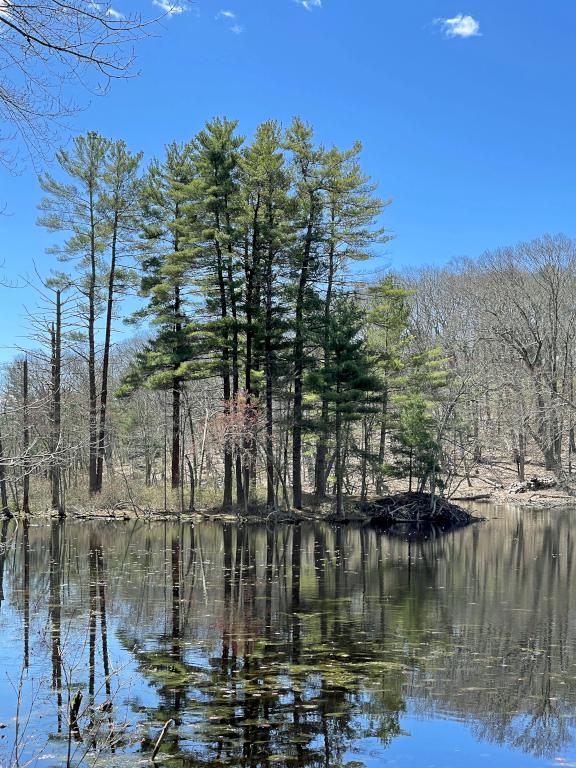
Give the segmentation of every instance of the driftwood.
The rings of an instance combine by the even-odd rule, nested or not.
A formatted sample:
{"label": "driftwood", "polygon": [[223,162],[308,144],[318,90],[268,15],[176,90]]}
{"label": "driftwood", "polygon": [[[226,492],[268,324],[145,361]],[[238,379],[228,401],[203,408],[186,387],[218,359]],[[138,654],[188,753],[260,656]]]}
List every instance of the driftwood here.
{"label": "driftwood", "polygon": [[79,719],[81,704],[82,704],[83,696],[82,691],[79,689],[71,700],[69,706],[69,726],[71,731],[75,734],[78,740],[80,737]]}
{"label": "driftwood", "polygon": [[471,501],[488,500],[492,498],[492,495],[489,493],[483,493],[479,494],[465,496],[452,496],[450,501]]}
{"label": "driftwood", "polygon": [[525,493],[529,491],[535,491],[551,489],[557,487],[557,481],[553,478],[547,478],[535,476],[526,481],[514,483],[509,489],[508,494],[514,494]]}
{"label": "driftwood", "polygon": [[173,719],[169,719],[164,725],[160,734],[157,740],[150,759],[153,764],[159,751],[165,736],[168,730],[175,722]]}
{"label": "driftwood", "polygon": [[373,522],[382,525],[390,526],[395,524],[430,523],[437,525],[447,525],[453,527],[467,525],[477,520],[470,513],[442,497],[433,497],[427,493],[411,492],[391,495],[361,504],[359,509],[362,514]]}

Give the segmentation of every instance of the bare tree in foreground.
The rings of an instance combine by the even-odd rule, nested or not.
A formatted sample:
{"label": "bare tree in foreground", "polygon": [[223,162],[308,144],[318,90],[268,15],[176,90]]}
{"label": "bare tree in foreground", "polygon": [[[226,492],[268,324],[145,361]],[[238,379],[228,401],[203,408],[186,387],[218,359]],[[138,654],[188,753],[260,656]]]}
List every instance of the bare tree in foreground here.
{"label": "bare tree in foreground", "polygon": [[[112,80],[130,76],[134,59],[133,44],[142,37],[153,22],[144,20],[139,14],[124,15],[107,3],[90,0],[46,0],[40,4],[33,0],[0,0],[0,140],[19,138],[32,154],[45,155],[51,125],[75,112],[77,107],[70,96],[71,90],[79,86],[95,93],[105,91]],[[0,162],[8,163],[10,156],[5,150],[0,156]]]}

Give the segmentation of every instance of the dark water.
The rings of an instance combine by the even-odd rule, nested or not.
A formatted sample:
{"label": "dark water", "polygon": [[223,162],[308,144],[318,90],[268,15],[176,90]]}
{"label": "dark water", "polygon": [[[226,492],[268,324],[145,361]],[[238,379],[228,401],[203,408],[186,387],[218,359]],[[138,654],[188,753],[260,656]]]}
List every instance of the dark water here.
{"label": "dark water", "polygon": [[[365,528],[338,529],[314,524],[280,528],[131,523],[67,523],[2,529],[6,546],[0,550],[0,724],[0,765],[63,766],[70,752],[70,765],[133,766],[146,764],[164,722],[173,718],[158,757],[158,765],[179,767],[224,766],[324,768],[390,766],[406,768],[576,766],[576,620],[573,530],[576,512],[495,510],[484,507],[482,513],[499,518],[425,542],[408,542]],[[79,690],[82,694],[77,727],[69,727],[68,704]]]}

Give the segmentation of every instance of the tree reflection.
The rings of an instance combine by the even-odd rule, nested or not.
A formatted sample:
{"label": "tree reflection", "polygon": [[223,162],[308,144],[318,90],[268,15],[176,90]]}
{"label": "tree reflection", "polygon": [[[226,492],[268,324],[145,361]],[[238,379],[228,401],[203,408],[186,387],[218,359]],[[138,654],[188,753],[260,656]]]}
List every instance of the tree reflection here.
{"label": "tree reflection", "polygon": [[159,756],[170,755],[170,765],[194,768],[201,766],[335,768],[363,755],[363,739],[375,739],[382,750],[400,734],[403,714],[449,713],[469,724],[477,738],[514,748],[539,757],[555,755],[572,741],[576,700],[576,651],[572,590],[574,551],[569,515],[510,518],[494,527],[472,528],[429,540],[403,540],[363,527],[332,528],[313,523],[274,528],[179,524],[90,527],[53,522],[49,528],[23,528],[12,559],[1,554],[7,531],[0,531],[0,585],[4,575],[7,605],[15,604],[22,621],[23,655],[27,664],[34,641],[29,617],[44,598],[48,604],[48,664],[58,712],[54,730],[62,731],[63,690],[62,647],[71,637],[86,644],[85,682],[92,718],[85,729],[90,737],[108,719],[110,734],[113,730],[112,714],[124,703],[110,683],[115,673],[109,657],[118,640],[135,667],[134,692],[128,703],[141,727],[133,732],[141,758],[149,756],[161,725],[172,719]]}

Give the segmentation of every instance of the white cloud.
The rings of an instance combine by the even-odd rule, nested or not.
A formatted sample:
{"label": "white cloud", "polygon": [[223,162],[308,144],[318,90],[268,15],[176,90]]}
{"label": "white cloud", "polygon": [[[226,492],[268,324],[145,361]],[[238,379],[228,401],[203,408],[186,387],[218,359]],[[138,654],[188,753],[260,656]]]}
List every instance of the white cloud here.
{"label": "white cloud", "polygon": [[310,11],[314,8],[322,8],[322,0],[294,0],[308,11]]}
{"label": "white cloud", "polygon": [[119,20],[124,19],[124,15],[123,14],[112,7],[109,7],[106,11],[106,15],[110,17],[115,20]]}
{"label": "white cloud", "polygon": [[243,32],[243,28],[237,21],[237,14],[232,11],[228,10],[220,10],[216,16],[216,20],[222,20],[227,23],[228,28],[233,34],[239,35]]}
{"label": "white cloud", "polygon": [[184,6],[178,4],[169,0],[152,0],[153,4],[154,5],[161,9],[163,13],[170,17],[176,15],[183,13],[185,10]]}
{"label": "white cloud", "polygon": [[455,37],[466,38],[477,36],[481,36],[480,27],[479,22],[470,15],[459,14],[452,18],[448,18],[438,19],[437,21],[441,26],[445,35],[451,38]]}

